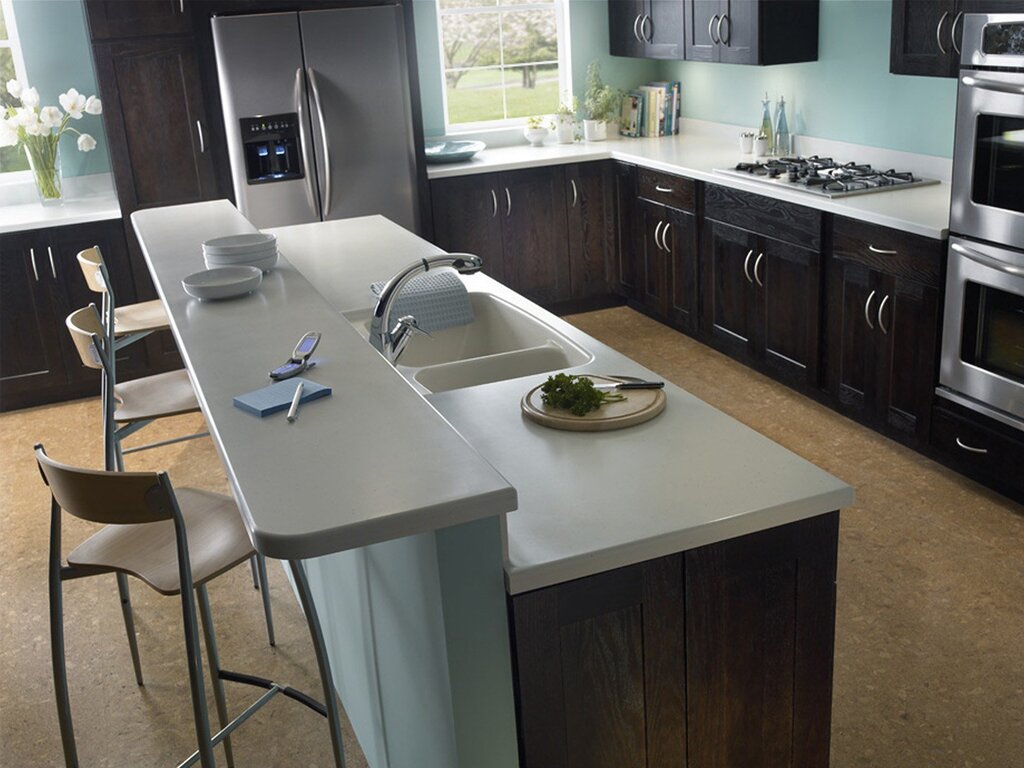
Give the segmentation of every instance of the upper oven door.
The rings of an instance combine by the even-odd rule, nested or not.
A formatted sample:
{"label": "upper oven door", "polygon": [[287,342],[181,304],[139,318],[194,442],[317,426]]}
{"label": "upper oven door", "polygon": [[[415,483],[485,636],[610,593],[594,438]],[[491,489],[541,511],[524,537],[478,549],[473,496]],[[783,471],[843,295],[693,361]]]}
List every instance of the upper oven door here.
{"label": "upper oven door", "polygon": [[952,232],[1006,245],[1024,243],[1024,73],[968,70],[961,71],[958,93],[955,148],[954,152],[950,228]]}

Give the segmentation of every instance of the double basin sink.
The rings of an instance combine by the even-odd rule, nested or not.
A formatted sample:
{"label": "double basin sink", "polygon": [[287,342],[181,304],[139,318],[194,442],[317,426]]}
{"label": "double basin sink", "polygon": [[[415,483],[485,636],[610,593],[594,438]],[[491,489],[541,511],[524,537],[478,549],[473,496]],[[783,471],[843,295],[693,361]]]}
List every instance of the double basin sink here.
{"label": "double basin sink", "polygon": [[[395,368],[418,388],[429,394],[581,366],[593,360],[593,355],[544,321],[498,296],[487,292],[471,291],[469,297],[474,315],[472,323],[443,330],[427,335],[418,334],[411,338]],[[364,338],[369,338],[370,310],[358,310],[344,315]]]}

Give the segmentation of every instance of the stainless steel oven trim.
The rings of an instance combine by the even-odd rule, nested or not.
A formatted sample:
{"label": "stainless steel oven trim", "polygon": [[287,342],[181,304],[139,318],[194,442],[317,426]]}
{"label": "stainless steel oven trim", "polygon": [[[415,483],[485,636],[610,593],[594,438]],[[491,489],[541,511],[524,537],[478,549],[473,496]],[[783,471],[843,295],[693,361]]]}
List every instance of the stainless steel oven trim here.
{"label": "stainless steel oven trim", "polygon": [[1024,56],[1002,55],[992,55],[986,54],[981,50],[984,31],[985,26],[991,24],[1020,22],[1024,21],[1024,15],[1017,13],[1005,13],[1001,14],[965,14],[963,18],[961,53],[961,67],[974,67],[978,66],[1023,69],[1024,65]]}
{"label": "stainless steel oven trim", "polygon": [[990,407],[985,404],[942,386],[938,386],[934,391],[937,396],[972,410],[1016,429],[1024,431],[1024,419],[1018,419],[1008,414]]}
{"label": "stainless steel oven trim", "polygon": [[985,260],[991,260],[1014,269],[1024,268],[1024,253],[1012,251],[985,244],[970,242],[954,236],[950,238],[943,323],[941,364],[939,380],[941,385],[1019,419],[1024,419],[1024,385],[998,374],[966,362],[961,357],[961,346],[963,315],[963,286],[967,280],[1024,297],[1024,277],[1001,268],[989,266],[981,260],[971,258],[970,252],[976,252]]}

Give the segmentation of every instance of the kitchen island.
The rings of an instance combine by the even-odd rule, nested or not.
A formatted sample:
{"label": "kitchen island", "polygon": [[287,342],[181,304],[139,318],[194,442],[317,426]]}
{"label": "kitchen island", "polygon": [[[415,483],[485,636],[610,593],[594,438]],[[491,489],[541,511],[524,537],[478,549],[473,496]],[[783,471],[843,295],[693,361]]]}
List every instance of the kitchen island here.
{"label": "kitchen island", "polygon": [[[221,201],[137,212],[133,222],[256,548],[271,557],[304,558],[328,643],[335,682],[371,766],[515,766],[563,764],[571,743],[618,713],[573,707],[567,694],[558,716],[572,720],[568,742],[532,746],[533,726],[560,702],[538,700],[529,683],[546,678],[529,660],[556,662],[552,653],[528,653],[523,640],[538,637],[537,648],[586,649],[590,641],[631,654],[648,651],[650,658],[572,654],[549,685],[570,692],[601,684],[601,668],[617,683],[661,654],[668,667],[648,668],[648,690],[609,689],[629,717],[645,702],[664,701],[669,720],[628,725],[676,752],[694,738],[707,747],[705,765],[726,765],[730,755],[766,754],[760,744],[814,742],[812,765],[827,765],[837,515],[833,512],[853,502],[851,488],[674,386],[666,386],[667,410],[649,424],[609,434],[572,434],[547,430],[522,419],[518,399],[548,372],[435,393],[386,364],[349,323],[372,302],[368,284],[437,249],[378,216],[276,229],[283,258],[255,294],[229,302],[203,303],[186,297],[179,280],[202,267],[202,240],[254,229],[228,203]],[[334,397],[308,405],[291,428],[280,419],[257,419],[230,406],[232,396],[258,387],[299,336],[315,328],[325,335],[311,379],[335,387]],[[463,278],[471,293],[484,293],[533,318],[588,354],[576,370],[650,377],[655,375],[481,274]],[[769,738],[748,738],[749,749],[714,751],[727,724],[679,710],[743,693],[743,702],[729,709],[733,731],[757,721]],[[551,608],[551,589],[562,590],[563,615],[575,601],[580,621],[545,624],[533,620]],[[702,647],[709,653],[704,677],[684,680],[656,673],[671,668],[683,675]],[[606,596],[605,615],[625,614],[611,622],[579,613],[594,593]],[[757,625],[762,636],[738,636],[723,649],[719,633]],[[717,673],[740,674],[740,685],[716,686]],[[786,701],[797,715],[777,715]],[[624,595],[639,588],[640,604]],[[788,669],[773,662],[788,653]]]}

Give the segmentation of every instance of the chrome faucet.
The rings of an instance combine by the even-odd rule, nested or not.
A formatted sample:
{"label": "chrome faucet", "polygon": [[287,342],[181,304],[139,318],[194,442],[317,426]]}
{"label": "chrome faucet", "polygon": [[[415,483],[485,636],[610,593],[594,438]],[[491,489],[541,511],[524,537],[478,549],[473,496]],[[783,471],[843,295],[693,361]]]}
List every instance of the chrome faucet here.
{"label": "chrome faucet", "polygon": [[379,295],[372,317],[369,335],[370,343],[394,366],[407,345],[413,333],[417,332],[424,333],[412,315],[401,316],[392,327],[391,316],[392,306],[406,284],[419,273],[428,271],[432,268],[449,266],[464,274],[471,274],[482,270],[482,260],[478,256],[466,253],[453,253],[424,258],[409,265],[402,269],[385,284]]}

